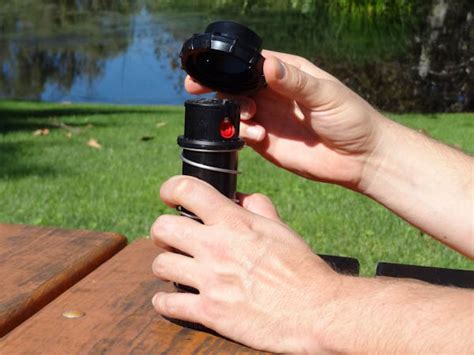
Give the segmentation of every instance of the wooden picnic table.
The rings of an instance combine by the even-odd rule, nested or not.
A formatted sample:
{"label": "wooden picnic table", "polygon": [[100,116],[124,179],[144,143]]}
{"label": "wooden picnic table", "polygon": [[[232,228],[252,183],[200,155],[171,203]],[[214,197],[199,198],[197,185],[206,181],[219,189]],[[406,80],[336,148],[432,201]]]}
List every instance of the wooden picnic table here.
{"label": "wooden picnic table", "polygon": [[[151,267],[152,261],[160,251],[150,240],[141,239],[126,247],[74,285],[70,282],[62,288],[53,295],[57,297],[35,314],[18,325],[0,340],[0,353],[104,353],[258,353],[256,351],[216,335],[190,329],[172,323],[158,315],[151,304],[151,298],[158,290],[172,290],[172,284],[160,281],[152,274]],[[1,290],[0,309],[8,308],[9,303],[4,300],[11,300],[24,293],[16,285],[49,280],[54,283],[58,275],[63,275],[63,263],[58,259],[67,258],[72,265],[72,255],[76,253],[87,253],[79,249],[89,248],[91,254],[94,247],[86,242],[80,242],[77,238],[95,240],[97,250],[102,245],[99,241],[113,236],[118,242],[116,250],[123,246],[123,240],[112,234],[45,229],[43,233],[37,233],[31,249],[26,246],[31,235],[28,231],[37,229],[23,226],[8,226],[9,232],[0,224],[0,240],[8,239],[7,247],[0,241],[0,261],[2,266],[1,275],[9,279],[9,273],[15,273],[14,264],[26,265],[29,260],[38,265],[33,256],[37,255],[43,261],[42,266],[23,267],[23,271],[12,278],[6,291]],[[51,241],[44,241],[49,247],[43,248],[40,239],[49,236],[59,238],[58,247]],[[21,249],[13,253],[14,239],[17,239]],[[65,245],[70,245],[75,251],[64,251]],[[31,300],[32,296],[21,296]],[[53,272],[46,260],[50,261]],[[27,301],[24,308],[29,306]]]}
{"label": "wooden picnic table", "polygon": [[0,337],[28,318],[96,268],[126,246],[127,240],[119,234],[49,228],[41,228],[23,225],[0,224]]}

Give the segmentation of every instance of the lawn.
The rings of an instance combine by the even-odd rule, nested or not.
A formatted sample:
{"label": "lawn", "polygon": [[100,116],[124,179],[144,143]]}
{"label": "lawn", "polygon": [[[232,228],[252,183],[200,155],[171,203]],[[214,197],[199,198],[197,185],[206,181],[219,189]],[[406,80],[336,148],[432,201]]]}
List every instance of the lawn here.
{"label": "lawn", "polygon": [[[0,102],[0,221],[4,222],[66,227],[118,232],[133,240],[147,235],[150,226],[156,217],[163,213],[175,213],[158,199],[159,185],[169,177],[180,173],[181,165],[176,138],[183,130],[183,109],[179,107],[148,107]],[[358,257],[364,274],[372,274],[377,261],[386,261],[474,269],[471,262],[432,240],[368,198],[336,186],[311,182],[274,167],[249,149],[244,149],[240,156],[240,167],[243,172],[239,181],[239,190],[246,192],[258,191],[269,195],[277,206],[284,221],[306,239],[316,252]],[[396,120],[470,153],[474,153],[474,114],[447,114],[425,115],[390,115]]]}

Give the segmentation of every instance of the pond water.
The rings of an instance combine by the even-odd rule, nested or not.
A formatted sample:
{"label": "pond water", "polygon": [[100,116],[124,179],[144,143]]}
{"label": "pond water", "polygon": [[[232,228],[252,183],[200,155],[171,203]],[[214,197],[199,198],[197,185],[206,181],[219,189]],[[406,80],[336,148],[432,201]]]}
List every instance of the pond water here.
{"label": "pond water", "polygon": [[414,111],[473,111],[473,51],[472,6],[468,0],[438,1],[406,1],[308,0],[254,1],[164,0],[160,1],[104,0],[13,0],[0,3],[0,98],[65,102],[98,102],[128,104],[182,104],[189,96],[183,89],[184,74],[180,68],[178,54],[184,40],[194,33],[203,31],[206,25],[214,20],[228,19],[244,23],[261,35],[266,48],[302,55],[333,74],[381,109],[397,112]]}

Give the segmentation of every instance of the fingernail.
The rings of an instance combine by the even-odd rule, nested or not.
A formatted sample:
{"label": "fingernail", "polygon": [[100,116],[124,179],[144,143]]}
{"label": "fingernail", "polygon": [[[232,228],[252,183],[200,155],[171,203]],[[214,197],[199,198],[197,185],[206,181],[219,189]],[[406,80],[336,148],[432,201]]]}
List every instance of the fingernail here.
{"label": "fingernail", "polygon": [[303,113],[301,109],[295,101],[295,105],[294,112],[295,116],[299,122],[300,120],[302,123],[305,119],[304,113]]}
{"label": "fingernail", "polygon": [[246,131],[248,138],[258,141],[261,140],[263,133],[264,133],[262,128],[261,127],[253,126],[249,126]]}
{"label": "fingernail", "polygon": [[282,61],[278,61],[279,63],[278,69],[276,74],[277,74],[276,76],[278,80],[282,80],[285,77],[286,73],[286,68]]}
{"label": "fingernail", "polygon": [[155,306],[156,308],[156,303],[158,298],[158,294],[155,294],[152,299],[152,303],[154,307]]}

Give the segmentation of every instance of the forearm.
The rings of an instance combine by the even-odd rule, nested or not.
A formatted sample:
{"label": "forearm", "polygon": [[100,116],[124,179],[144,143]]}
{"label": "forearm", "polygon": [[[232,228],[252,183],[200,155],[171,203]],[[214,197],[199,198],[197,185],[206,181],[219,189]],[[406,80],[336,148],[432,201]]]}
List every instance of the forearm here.
{"label": "forearm", "polygon": [[360,189],[364,193],[393,211],[405,220],[466,255],[474,258],[473,223],[474,179],[473,174],[474,162],[473,158],[453,148],[444,145],[424,135],[384,118],[380,119],[381,131],[380,140],[374,152],[368,161]]}
{"label": "forearm", "polygon": [[315,324],[313,337],[318,340],[318,345],[331,352],[398,353],[416,352],[469,353],[474,350],[473,337],[474,325],[473,312],[474,300],[473,291],[428,285],[420,282],[394,280],[346,278],[343,285],[345,292],[323,307]]}

